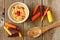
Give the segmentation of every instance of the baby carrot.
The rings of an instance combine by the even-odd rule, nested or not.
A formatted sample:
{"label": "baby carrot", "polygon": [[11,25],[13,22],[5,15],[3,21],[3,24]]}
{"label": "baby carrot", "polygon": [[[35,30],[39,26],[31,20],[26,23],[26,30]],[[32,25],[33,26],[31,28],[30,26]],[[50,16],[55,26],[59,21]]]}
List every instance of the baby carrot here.
{"label": "baby carrot", "polygon": [[19,33],[19,37],[22,37],[22,35],[19,31],[18,35]]}
{"label": "baby carrot", "polygon": [[39,5],[36,5],[33,12],[33,14],[34,16],[37,11],[39,7]]}
{"label": "baby carrot", "polygon": [[6,32],[10,35],[12,35],[12,33],[8,30],[6,26],[2,27],[4,28]]}
{"label": "baby carrot", "polygon": [[40,12],[38,12],[33,16],[32,16],[31,20],[33,21],[37,19],[40,15]]}
{"label": "baby carrot", "polygon": [[41,5],[40,8],[41,16],[43,16],[44,12],[44,5]]}
{"label": "baby carrot", "polygon": [[8,22],[5,22],[5,26],[9,27],[7,28],[12,28],[16,29],[16,26]]}
{"label": "baby carrot", "polygon": [[47,15],[48,20],[51,24],[53,21],[53,19],[52,14],[50,10],[48,10]]}
{"label": "baby carrot", "polygon": [[7,29],[9,30],[14,34],[20,32],[16,29],[10,28]]}
{"label": "baby carrot", "polygon": [[44,15],[42,17],[40,22],[42,22],[47,13],[47,12],[49,9],[49,8],[48,6],[44,12]]}
{"label": "baby carrot", "polygon": [[8,37],[17,37],[18,35],[18,33],[14,33],[16,34],[8,35]]}

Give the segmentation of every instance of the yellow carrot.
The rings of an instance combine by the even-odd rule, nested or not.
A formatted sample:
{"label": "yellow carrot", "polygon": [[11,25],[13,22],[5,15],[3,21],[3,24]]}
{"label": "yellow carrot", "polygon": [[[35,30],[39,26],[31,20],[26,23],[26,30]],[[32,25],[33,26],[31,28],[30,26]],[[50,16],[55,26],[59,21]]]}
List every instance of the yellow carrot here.
{"label": "yellow carrot", "polygon": [[19,37],[22,37],[22,35],[19,31],[18,35],[19,33]]}
{"label": "yellow carrot", "polygon": [[8,30],[6,26],[3,27],[6,32],[10,35],[12,35],[12,33]]}
{"label": "yellow carrot", "polygon": [[47,13],[47,17],[49,22],[52,23],[53,21],[53,19],[51,11],[49,10]]}

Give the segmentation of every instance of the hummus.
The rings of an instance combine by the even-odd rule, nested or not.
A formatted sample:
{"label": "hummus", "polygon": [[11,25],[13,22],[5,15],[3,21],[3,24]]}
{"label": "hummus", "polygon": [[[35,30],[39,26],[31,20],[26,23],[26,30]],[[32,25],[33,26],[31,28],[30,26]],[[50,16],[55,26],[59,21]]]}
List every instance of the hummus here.
{"label": "hummus", "polygon": [[26,8],[24,8],[24,6],[20,4],[16,4],[12,6],[10,10],[10,15],[12,19],[18,22],[19,21],[21,21],[25,19],[26,15],[26,10],[25,12]]}

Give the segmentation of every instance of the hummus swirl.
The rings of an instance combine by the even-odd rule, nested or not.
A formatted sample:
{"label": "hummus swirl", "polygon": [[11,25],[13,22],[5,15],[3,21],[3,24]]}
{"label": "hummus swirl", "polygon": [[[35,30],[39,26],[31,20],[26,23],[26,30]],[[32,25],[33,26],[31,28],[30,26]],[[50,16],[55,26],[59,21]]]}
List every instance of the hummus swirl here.
{"label": "hummus swirl", "polygon": [[18,22],[19,21],[25,20],[24,19],[26,16],[26,14],[24,6],[19,4],[15,4],[17,5],[13,5],[10,10],[10,15],[12,19]]}

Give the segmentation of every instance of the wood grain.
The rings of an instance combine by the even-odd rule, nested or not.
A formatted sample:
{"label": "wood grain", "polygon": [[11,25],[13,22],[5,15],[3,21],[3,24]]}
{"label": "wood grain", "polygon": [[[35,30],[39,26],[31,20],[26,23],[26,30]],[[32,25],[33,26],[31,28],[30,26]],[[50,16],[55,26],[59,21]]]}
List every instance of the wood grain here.
{"label": "wood grain", "polygon": [[[5,21],[7,21],[18,26],[18,29],[19,27],[22,34],[23,34],[24,29],[23,31],[24,27],[24,23],[20,24],[17,24],[11,21],[8,17],[8,9],[11,4],[15,2],[23,2],[23,0],[5,0]],[[23,38],[18,37],[14,37],[10,38],[8,37],[6,32],[4,30],[4,40],[23,40]]]}
{"label": "wood grain", "polygon": [[[53,29],[48,31],[44,34],[43,35],[43,40],[52,40],[52,35],[53,37],[54,30]],[[43,26],[50,25],[50,23],[48,21],[47,16],[46,16],[43,22]],[[43,2],[45,2],[45,4],[43,5],[50,6],[50,4],[53,2],[50,2],[50,0],[49,1],[47,0]],[[52,1],[53,0],[51,0],[51,1]],[[52,14],[53,14],[53,13],[52,12]]]}
{"label": "wood grain", "polygon": [[[51,8],[50,9],[52,11],[53,19],[54,19],[54,22],[53,23],[57,21],[60,20],[59,15],[60,15],[60,11],[59,11],[60,9],[59,8],[60,6],[59,5],[60,4],[60,1],[59,0],[49,0],[49,1],[48,0],[45,0],[45,4],[43,4],[47,6],[47,3],[46,2],[48,2],[48,4]],[[55,28],[48,31],[46,33],[43,34],[43,40],[60,40],[60,38],[57,37],[57,35],[56,34],[59,34],[55,32],[56,30],[55,29],[59,30],[57,28]],[[48,20],[47,17],[45,17],[44,21],[43,21],[43,26],[50,25],[50,24],[53,24],[48,22]],[[56,37],[54,37],[54,34],[56,35]],[[59,29],[60,27],[58,27]],[[59,1],[59,2],[58,2]],[[56,34],[55,33],[56,33]],[[57,39],[58,38],[58,39]]]}
{"label": "wood grain", "polygon": [[[3,12],[4,6],[4,0],[0,0],[0,15],[1,17]],[[3,33],[3,27],[0,27],[0,40],[4,40],[3,39],[4,34],[3,36],[4,31]]]}
{"label": "wood grain", "polygon": [[31,20],[31,16],[34,8],[38,3],[40,6],[40,2],[39,1],[41,0],[36,1],[38,0],[24,0],[24,4],[25,2],[28,6],[30,10],[30,14],[29,18],[24,24],[24,28],[25,32],[24,30],[25,33],[24,40],[42,40],[42,36],[39,36],[41,37],[34,39],[35,38],[31,38],[27,36],[27,31],[30,29],[28,28],[37,27],[41,26],[41,23],[39,22],[40,18],[39,17],[36,21],[32,22]]}
{"label": "wood grain", "polygon": [[[28,29],[32,28],[33,27],[40,27],[48,25],[50,25],[50,24],[47,19],[47,18],[46,16],[44,20],[42,25],[42,23],[40,23],[40,19],[39,17],[36,21],[32,22],[30,18],[31,18],[32,13],[35,6],[36,5],[38,4],[41,5],[41,0],[5,0],[5,2],[4,4],[4,0],[0,0],[0,13],[2,13],[4,8],[5,7],[5,21],[7,21],[16,25],[19,27],[23,35],[24,35],[23,38],[16,37],[10,38],[9,38],[7,33],[6,33],[3,28],[4,27],[0,28],[0,40],[60,40],[60,33],[59,35],[60,31],[59,33],[60,27],[52,29],[44,33],[44,34],[37,38],[36,39],[28,37],[27,34]],[[21,24],[20,23],[18,24],[14,23],[9,19],[7,13],[8,15],[8,9],[11,4],[15,2],[22,2],[26,4],[29,8],[30,12],[30,15],[28,19],[29,20],[25,20],[27,21]],[[60,7],[59,3],[60,5],[60,0],[51,0],[47,1],[49,0],[44,0],[43,6],[44,4],[45,6],[49,5],[51,8],[54,20],[54,22],[60,20]],[[5,6],[3,5],[5,4]],[[48,1],[48,4],[47,3]]]}

